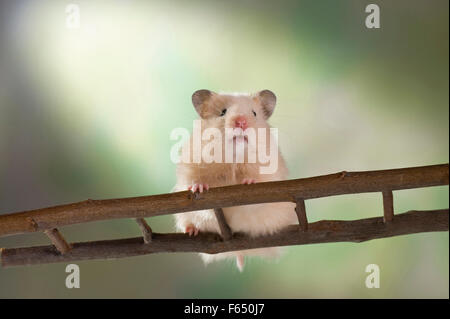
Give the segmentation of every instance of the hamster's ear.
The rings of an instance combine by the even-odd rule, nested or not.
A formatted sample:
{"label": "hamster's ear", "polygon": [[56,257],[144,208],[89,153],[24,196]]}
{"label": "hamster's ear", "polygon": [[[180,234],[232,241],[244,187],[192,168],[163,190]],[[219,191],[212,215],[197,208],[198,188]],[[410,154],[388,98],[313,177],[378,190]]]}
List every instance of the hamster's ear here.
{"label": "hamster's ear", "polygon": [[214,92],[205,89],[201,89],[194,92],[192,96],[192,102],[198,114],[203,118],[206,112],[207,107],[207,103],[206,102],[211,98],[214,93]]}
{"label": "hamster's ear", "polygon": [[272,91],[268,90],[263,90],[259,92],[258,91],[257,95],[263,108],[266,118],[269,118],[272,114],[274,110],[276,103],[276,97],[274,93]]}

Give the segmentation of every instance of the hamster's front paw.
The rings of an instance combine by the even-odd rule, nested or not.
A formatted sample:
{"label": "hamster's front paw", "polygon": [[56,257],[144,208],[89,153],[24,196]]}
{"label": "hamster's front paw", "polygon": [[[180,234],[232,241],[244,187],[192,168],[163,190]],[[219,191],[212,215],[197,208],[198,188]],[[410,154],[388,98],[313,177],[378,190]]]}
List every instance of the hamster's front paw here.
{"label": "hamster's front paw", "polygon": [[200,193],[202,193],[204,189],[205,191],[209,190],[209,186],[208,184],[196,183],[195,184],[188,186],[188,190],[190,190],[194,193],[198,191]]}
{"label": "hamster's front paw", "polygon": [[254,179],[249,178],[245,178],[242,180],[242,184],[248,185],[251,184],[255,184],[256,182],[256,180]]}
{"label": "hamster's front paw", "polygon": [[184,232],[189,234],[189,236],[193,236],[191,235],[197,236],[199,232],[199,229],[194,226],[193,224],[190,224],[185,227],[185,231]]}

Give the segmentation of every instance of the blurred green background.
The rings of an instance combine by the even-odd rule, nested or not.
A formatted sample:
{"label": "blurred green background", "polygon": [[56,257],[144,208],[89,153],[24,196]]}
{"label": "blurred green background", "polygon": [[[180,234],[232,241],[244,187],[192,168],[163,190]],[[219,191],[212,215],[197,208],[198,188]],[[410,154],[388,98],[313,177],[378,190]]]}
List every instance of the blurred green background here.
{"label": "blurred green background", "polygon": [[[292,179],[347,170],[369,170],[448,163],[449,159],[449,46],[448,1],[362,1],[358,0],[330,1],[72,1],[80,7],[80,28],[66,28],[66,1],[11,1],[0,3],[0,214],[84,200],[147,195],[170,192],[175,182],[175,166],[170,160],[170,131],[177,127],[191,128],[196,114],[190,102],[191,94],[197,89],[251,92],[268,88],[278,95],[278,104],[270,123],[279,129],[280,145],[288,164]],[[117,260],[81,262],[81,289],[65,288],[65,264],[0,269],[0,298],[7,298],[95,298],[203,298],[449,298],[449,238],[446,232],[411,235],[356,244],[338,243],[290,247],[282,258],[274,262],[250,260],[241,275],[230,261],[205,267],[196,254],[160,254]],[[306,201],[309,219],[357,219],[382,215],[381,194],[363,194]],[[66,227],[61,230],[70,242],[139,236],[139,230],[133,220],[114,220]],[[448,186],[395,192],[395,208],[398,213],[414,209],[449,208]],[[0,248],[48,244],[43,233],[0,238]],[[366,29],[365,6],[375,2],[381,7],[381,29]],[[365,266],[372,263],[379,264],[381,272],[381,288],[367,290]],[[172,232],[174,227],[171,215],[147,219],[156,232]]]}

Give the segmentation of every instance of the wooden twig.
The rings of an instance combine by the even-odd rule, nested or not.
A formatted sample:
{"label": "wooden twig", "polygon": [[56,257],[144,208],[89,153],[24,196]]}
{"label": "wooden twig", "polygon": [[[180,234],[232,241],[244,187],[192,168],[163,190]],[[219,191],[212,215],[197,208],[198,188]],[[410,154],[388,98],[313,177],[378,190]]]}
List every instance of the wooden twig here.
{"label": "wooden twig", "polygon": [[449,164],[387,170],[359,172],[346,172],[308,178],[248,185],[238,185],[214,188],[195,197],[190,191],[130,198],[102,200],[89,200],[82,202],[16,213],[0,215],[0,237],[15,234],[39,231],[73,224],[118,218],[140,218],[191,211],[270,202],[291,202],[293,198],[309,199],[337,195],[362,193],[415,188],[444,185],[449,185]]}
{"label": "wooden twig", "polygon": [[295,209],[299,223],[299,227],[301,231],[307,231],[308,227],[308,223],[306,214],[305,201],[302,199],[297,199],[296,202],[296,207]]}
{"label": "wooden twig", "polygon": [[270,236],[251,238],[239,233],[234,234],[231,240],[223,241],[219,235],[210,233],[201,233],[194,238],[182,233],[166,234],[153,233],[153,240],[151,245],[145,245],[141,237],[125,239],[77,243],[73,244],[73,250],[68,254],[62,255],[52,246],[43,246],[20,248],[0,249],[2,267],[50,263],[79,261],[84,260],[120,258],[156,253],[171,252],[200,252],[212,254],[224,252],[266,247],[338,242],[361,242],[375,239],[423,232],[448,231],[449,227],[449,209],[431,211],[413,211],[396,215],[395,222],[391,223],[390,227],[386,227],[382,217],[378,217],[349,221],[322,221],[311,223],[307,232],[299,232],[299,225],[293,225],[278,233]]}
{"label": "wooden twig", "polygon": [[144,242],[148,244],[149,243],[152,241],[152,233],[153,233],[151,228],[145,220],[144,218],[136,218],[136,221],[143,235]]}
{"label": "wooden twig", "polygon": [[215,208],[214,211],[216,218],[218,222],[222,238],[225,240],[228,240],[232,238],[232,232],[229,226],[226,221],[222,208]]}
{"label": "wooden twig", "polygon": [[383,199],[384,219],[383,219],[385,223],[388,223],[392,222],[394,216],[393,197],[393,192],[391,191],[383,191],[382,193]]}
{"label": "wooden twig", "polygon": [[55,228],[51,229],[44,230],[44,232],[48,237],[51,241],[57,250],[58,251],[62,254],[64,254],[70,251],[71,247],[66,241],[59,231]]}

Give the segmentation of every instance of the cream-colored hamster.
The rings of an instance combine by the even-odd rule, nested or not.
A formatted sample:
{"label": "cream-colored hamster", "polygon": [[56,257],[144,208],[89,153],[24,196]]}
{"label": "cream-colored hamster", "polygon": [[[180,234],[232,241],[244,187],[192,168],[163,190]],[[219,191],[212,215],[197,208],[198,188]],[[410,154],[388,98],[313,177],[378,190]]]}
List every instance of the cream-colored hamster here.
{"label": "cream-colored hamster", "polygon": [[[235,94],[217,93],[207,90],[198,90],[192,96],[192,102],[200,117],[201,133],[210,128],[218,129],[222,133],[220,137],[214,136],[211,140],[220,143],[219,147],[213,150],[223,154],[218,154],[218,160],[208,163],[204,161],[194,163],[193,140],[193,134],[183,148],[182,153],[190,160],[180,162],[177,167],[177,181],[174,191],[190,190],[194,192],[201,192],[206,191],[211,187],[217,187],[238,184],[248,184],[262,182],[283,180],[287,178],[287,170],[283,157],[276,146],[274,153],[277,166],[273,169],[263,172],[262,167],[268,167],[267,158],[265,164],[260,158],[260,152],[270,153],[271,137],[270,127],[267,121],[272,114],[276,104],[276,97],[272,91],[265,90],[252,94]],[[253,237],[275,233],[288,225],[297,223],[294,203],[268,203],[222,208],[228,224],[233,232],[241,232]],[[194,236],[203,231],[220,233],[219,227],[213,209],[175,214],[176,226],[178,230]],[[274,247],[213,254],[200,254],[205,263],[229,257],[235,257],[238,269],[242,271],[246,256],[257,256],[274,257],[279,255],[280,247]],[[232,161],[226,158],[226,144],[232,145]],[[227,131],[237,128],[237,133],[233,136],[227,135]],[[253,130],[256,138],[249,138],[246,133]],[[201,148],[207,147],[208,141],[202,141]],[[265,133],[259,135],[259,130]]]}

